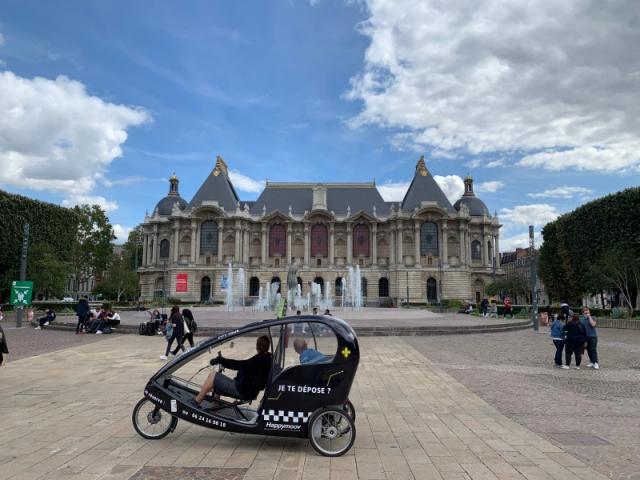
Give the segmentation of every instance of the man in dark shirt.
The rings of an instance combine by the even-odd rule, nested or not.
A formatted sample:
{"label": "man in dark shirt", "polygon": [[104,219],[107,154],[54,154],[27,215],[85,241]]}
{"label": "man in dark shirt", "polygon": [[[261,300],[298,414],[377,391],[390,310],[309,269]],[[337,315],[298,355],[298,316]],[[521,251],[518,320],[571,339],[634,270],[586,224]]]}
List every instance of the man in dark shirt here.
{"label": "man in dark shirt", "polygon": [[226,368],[238,371],[234,380],[219,372],[214,372],[209,375],[195,399],[196,404],[200,405],[206,395],[211,390],[215,396],[226,396],[238,399],[255,399],[260,391],[265,388],[271,365],[272,357],[269,351],[270,342],[268,336],[259,336],[256,342],[257,354],[246,360],[237,360],[229,359],[219,356],[210,361],[211,365],[219,364]]}

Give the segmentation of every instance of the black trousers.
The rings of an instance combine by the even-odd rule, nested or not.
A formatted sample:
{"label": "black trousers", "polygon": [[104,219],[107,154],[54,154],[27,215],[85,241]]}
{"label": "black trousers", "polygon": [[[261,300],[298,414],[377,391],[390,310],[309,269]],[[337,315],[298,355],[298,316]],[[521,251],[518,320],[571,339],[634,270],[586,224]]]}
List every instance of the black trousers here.
{"label": "black trousers", "polygon": [[572,353],[575,357],[575,362],[576,366],[580,366],[581,362],[582,354],[582,350],[584,341],[576,342],[571,342],[567,341],[565,345],[565,354],[566,364],[568,367],[571,363],[571,359]]}
{"label": "black trousers", "polygon": [[598,356],[597,349],[598,337],[587,337],[587,352],[589,359],[591,363],[598,363]]}
{"label": "black trousers", "polygon": [[186,351],[186,350],[183,344],[183,337],[179,337],[174,334],[169,338],[166,349],[165,354],[167,357],[169,353],[174,340],[177,340],[177,345],[176,349],[172,353],[175,355],[180,348],[183,352]]}
{"label": "black trousers", "polygon": [[193,336],[193,332],[190,332],[186,334],[185,335],[183,338],[183,343],[189,342],[191,348],[192,347],[193,349],[194,343]]}
{"label": "black trousers", "polygon": [[555,358],[554,356],[555,365],[560,366],[562,365],[562,355],[565,344],[565,340],[553,340],[554,346],[555,344],[556,349]]}
{"label": "black trousers", "polygon": [[85,328],[86,326],[86,322],[88,318],[89,317],[83,316],[79,316],[78,319],[77,327],[76,328],[76,332],[77,334],[80,330]]}

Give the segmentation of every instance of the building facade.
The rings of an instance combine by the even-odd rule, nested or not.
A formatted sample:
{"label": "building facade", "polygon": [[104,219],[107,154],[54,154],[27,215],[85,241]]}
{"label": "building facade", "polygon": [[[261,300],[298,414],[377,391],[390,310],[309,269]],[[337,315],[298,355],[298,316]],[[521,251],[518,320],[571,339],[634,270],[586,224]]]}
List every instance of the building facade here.
{"label": "building facade", "polygon": [[[532,303],[530,286],[531,282],[531,258],[530,249],[526,248],[518,248],[514,251],[501,253],[501,265],[504,272],[505,276],[516,276],[522,279],[523,284],[527,285],[528,289],[526,294],[516,294],[512,301],[516,304],[528,304]],[[538,274],[536,274],[536,287],[537,303],[540,305],[548,305],[550,300],[543,283]],[[536,273],[540,271],[539,264],[539,250],[534,250],[534,254],[533,258],[536,263]]]}
{"label": "building facade", "polygon": [[359,266],[362,277],[362,292],[366,305],[382,305],[400,301],[437,303],[441,299],[479,300],[495,269],[497,274],[502,274],[499,262],[499,221],[473,192],[473,178],[465,178],[465,193],[453,206],[430,174],[422,157],[417,163],[413,180],[402,202],[385,202],[374,183],[268,183],[256,201],[241,201],[229,178],[227,164],[218,156],[215,167],[188,204],[180,195],[178,177],[171,176],[169,194],[159,201],[150,217],[146,214],[143,225],[143,265],[139,268],[142,298],[148,300],[165,292],[167,296],[193,302],[221,302],[226,297],[221,284],[229,264],[245,270],[247,296],[257,298],[260,285],[280,281],[282,295],[287,295],[287,273],[291,264],[296,263],[298,280],[304,296],[313,280],[324,288],[331,281],[331,292],[339,293],[341,281],[350,266]]}

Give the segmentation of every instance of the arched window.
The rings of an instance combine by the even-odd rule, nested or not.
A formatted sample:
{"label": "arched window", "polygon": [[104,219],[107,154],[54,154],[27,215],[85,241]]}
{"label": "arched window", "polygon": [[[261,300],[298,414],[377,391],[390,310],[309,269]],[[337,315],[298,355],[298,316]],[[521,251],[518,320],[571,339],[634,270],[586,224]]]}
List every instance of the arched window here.
{"label": "arched window", "polygon": [[420,235],[420,253],[424,256],[439,256],[438,243],[438,234],[437,225],[432,222],[425,222],[421,224]]}
{"label": "arched window", "polygon": [[215,255],[219,254],[218,253],[218,224],[213,221],[206,221],[201,224],[200,231],[200,255],[204,255],[208,253]]}
{"label": "arched window", "polygon": [[251,277],[249,283],[249,296],[258,296],[259,294],[260,285],[259,280],[257,277]]}
{"label": "arched window", "polygon": [[433,303],[437,302],[438,298],[437,289],[437,280],[431,277],[427,281],[427,298],[428,302]]}
{"label": "arched window", "polygon": [[[279,277],[278,276],[274,276],[271,280],[271,285],[276,284],[278,285],[277,289],[275,293],[281,293],[281,281]],[[272,289],[272,294],[275,287],[271,286],[270,288]]]}
{"label": "arched window", "polygon": [[303,290],[303,282],[301,277],[297,277],[297,283],[300,287],[300,293],[302,296]]}
{"label": "arched window", "polygon": [[314,280],[314,282],[320,285],[321,293],[324,294],[324,281],[322,277],[316,277]]}
{"label": "arched window", "polygon": [[335,281],[335,296],[337,297],[341,297],[342,295],[342,277],[337,277]]}
{"label": "arched window", "polygon": [[381,297],[388,297],[389,295],[389,283],[387,278],[380,278],[379,281],[378,285],[379,289],[378,296]]}
{"label": "arched window", "polygon": [[326,225],[322,224],[316,224],[312,226],[311,233],[311,257],[320,256],[324,257],[328,256],[328,233]]}
{"label": "arched window", "polygon": [[363,256],[367,257],[370,255],[369,250],[369,229],[367,225],[363,224],[357,224],[353,229],[353,257]]}
{"label": "arched window", "polygon": [[207,302],[210,300],[211,294],[211,281],[209,277],[206,276],[202,278],[201,283],[201,290],[200,301],[203,302]]}
{"label": "arched window", "polygon": [[159,255],[161,259],[168,259],[170,255],[170,244],[169,240],[165,239],[164,239],[160,241],[159,246],[160,248]]}
{"label": "arched window", "polygon": [[481,260],[481,242],[478,240],[474,240],[471,244],[471,254],[472,260]]}
{"label": "arched window", "polygon": [[368,291],[368,283],[366,278],[362,276],[361,281],[361,294],[363,298],[365,298],[369,295],[367,295]]}
{"label": "arched window", "polygon": [[270,256],[280,256],[284,257],[286,254],[286,232],[285,227],[281,224],[273,224],[270,229]]}

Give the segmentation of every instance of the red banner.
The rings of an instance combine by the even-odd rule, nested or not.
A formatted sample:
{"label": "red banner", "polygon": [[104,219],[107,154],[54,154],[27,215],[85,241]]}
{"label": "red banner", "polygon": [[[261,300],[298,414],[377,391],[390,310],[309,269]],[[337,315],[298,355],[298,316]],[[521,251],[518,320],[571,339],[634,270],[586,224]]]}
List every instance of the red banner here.
{"label": "red banner", "polygon": [[176,276],[176,287],[175,291],[178,292],[187,292],[188,290],[188,274],[186,273],[177,273]]}

